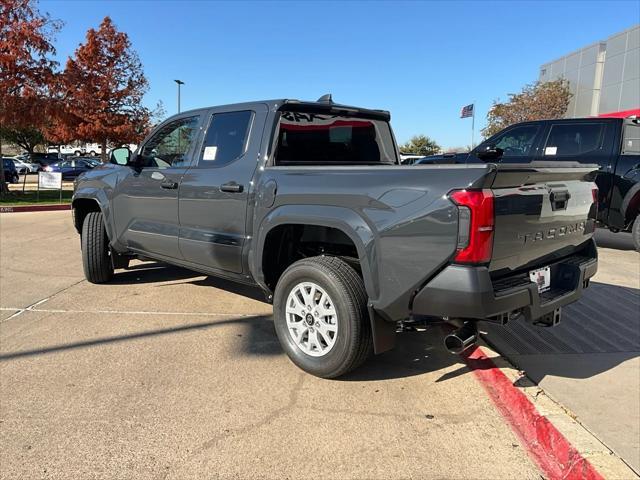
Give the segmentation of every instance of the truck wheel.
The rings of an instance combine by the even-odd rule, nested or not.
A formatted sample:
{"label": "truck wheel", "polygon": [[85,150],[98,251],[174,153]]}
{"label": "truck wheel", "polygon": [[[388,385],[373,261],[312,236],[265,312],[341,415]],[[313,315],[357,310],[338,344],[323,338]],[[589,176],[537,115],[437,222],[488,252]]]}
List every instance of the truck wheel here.
{"label": "truck wheel", "polygon": [[633,224],[632,229],[632,237],[634,245],[636,251],[640,252],[640,216],[637,216]]}
{"label": "truck wheel", "polygon": [[76,151],[75,150],[74,155],[77,157],[81,156],[82,151],[81,153],[81,151]]}
{"label": "truck wheel", "polygon": [[112,278],[114,270],[112,264],[108,247],[108,239],[104,225],[103,216],[101,212],[89,212],[85,218],[83,224],[81,240],[83,264],[84,273],[87,280],[92,283],[103,283],[108,281]]}
{"label": "truck wheel", "polygon": [[274,296],[274,324],[281,345],[290,359],[299,367],[310,374],[324,378],[336,378],[358,367],[372,352],[372,335],[367,310],[367,296],[362,279],[348,264],[339,258],[319,256],[301,260],[289,266],[279,279]]}

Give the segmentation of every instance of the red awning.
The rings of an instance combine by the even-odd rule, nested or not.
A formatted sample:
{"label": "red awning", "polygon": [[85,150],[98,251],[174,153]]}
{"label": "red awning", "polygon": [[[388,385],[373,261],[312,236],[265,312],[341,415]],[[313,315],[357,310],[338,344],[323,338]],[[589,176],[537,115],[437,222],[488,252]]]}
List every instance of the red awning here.
{"label": "red awning", "polygon": [[627,110],[623,111],[607,113],[598,115],[598,117],[611,118],[624,118],[635,115],[640,117],[640,109],[630,109],[632,110]]}

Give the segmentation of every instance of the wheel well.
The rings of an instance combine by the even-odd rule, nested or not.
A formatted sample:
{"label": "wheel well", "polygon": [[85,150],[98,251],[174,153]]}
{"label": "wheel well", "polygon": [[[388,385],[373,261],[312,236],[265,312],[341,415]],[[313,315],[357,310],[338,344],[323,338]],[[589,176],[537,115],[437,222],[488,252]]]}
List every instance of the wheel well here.
{"label": "wheel well", "polygon": [[74,226],[79,234],[81,234],[82,230],[83,223],[86,216],[89,212],[101,211],[99,205],[96,201],[92,199],[87,199],[81,198],[75,200],[72,205],[73,209]]}
{"label": "wheel well", "polygon": [[300,259],[320,255],[327,255],[339,257],[351,265],[361,277],[362,276],[358,254],[355,244],[344,232],[336,228],[315,225],[293,224],[284,224],[276,227],[269,232],[265,240],[262,259],[262,270],[266,284],[272,292],[280,277],[287,267]]}

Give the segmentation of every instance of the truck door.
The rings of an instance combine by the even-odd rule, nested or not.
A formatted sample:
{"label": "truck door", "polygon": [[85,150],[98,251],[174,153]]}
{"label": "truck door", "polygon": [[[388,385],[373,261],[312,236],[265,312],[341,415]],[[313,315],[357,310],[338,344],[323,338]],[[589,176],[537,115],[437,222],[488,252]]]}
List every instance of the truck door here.
{"label": "truck door", "polygon": [[247,206],[253,192],[251,182],[257,166],[264,123],[268,111],[266,106],[253,106],[245,110],[219,108],[212,110],[205,122],[204,140],[191,168],[186,172],[181,185],[179,204],[180,228],[180,248],[185,260],[218,270],[242,274],[242,253],[246,232]]}
{"label": "truck door", "polygon": [[141,148],[136,159],[137,169],[129,168],[115,186],[113,197],[114,212],[117,238],[122,243],[132,249],[177,259],[181,258],[178,243],[178,199],[180,183],[192,157],[200,127],[200,115],[191,115],[171,120],[160,126]]}

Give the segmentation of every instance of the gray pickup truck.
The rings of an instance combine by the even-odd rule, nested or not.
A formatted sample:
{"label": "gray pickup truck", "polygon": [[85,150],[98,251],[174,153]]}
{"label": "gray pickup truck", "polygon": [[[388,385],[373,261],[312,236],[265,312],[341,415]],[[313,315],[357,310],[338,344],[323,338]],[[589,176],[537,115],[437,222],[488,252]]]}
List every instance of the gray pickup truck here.
{"label": "gray pickup truck", "polygon": [[81,237],[84,272],[90,283],[109,282],[117,268],[127,268],[130,258],[150,258],[222,278],[259,287],[274,306],[274,326],[283,349],[295,364],[311,374],[328,378],[340,376],[360,365],[372,351],[379,353],[394,347],[397,322],[416,317],[448,322],[454,326],[444,342],[451,352],[460,353],[477,342],[477,320],[503,323],[519,317],[543,326],[554,326],[560,319],[561,307],[579,299],[597,269],[597,253],[593,238],[597,192],[592,175],[597,166],[572,163],[485,164],[401,166],[388,112],[340,105],[325,96],[315,103],[292,100],[263,101],[199,109],[175,115],[156,127],[133,154],[127,149],[113,149],[110,163],[83,174],[77,181],[73,201],[74,224]]}

